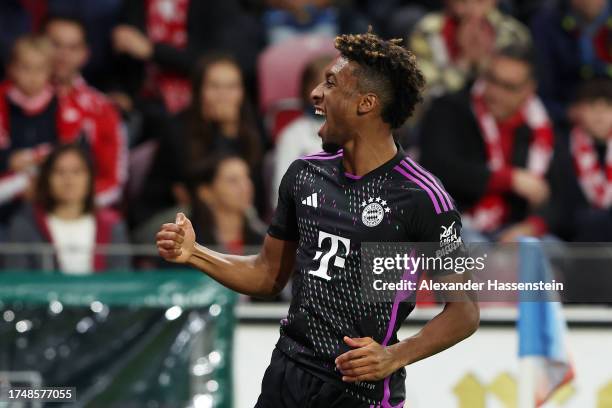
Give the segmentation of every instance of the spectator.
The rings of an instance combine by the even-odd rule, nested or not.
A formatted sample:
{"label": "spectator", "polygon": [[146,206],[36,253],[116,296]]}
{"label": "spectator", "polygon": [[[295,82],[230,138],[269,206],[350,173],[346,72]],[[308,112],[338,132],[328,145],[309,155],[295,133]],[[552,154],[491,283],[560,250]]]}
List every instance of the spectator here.
{"label": "spectator", "polygon": [[302,156],[321,151],[321,140],[318,135],[318,131],[324,121],[320,116],[316,116],[310,97],[310,93],[317,85],[325,80],[324,69],[333,59],[329,56],[323,56],[313,59],[305,68],[301,80],[301,96],[303,105],[304,115],[294,120],[283,129],[279,136],[275,154],[275,162],[273,186],[271,190],[273,195],[272,199],[273,207],[276,203],[278,187],[282,178],[292,161]]}
{"label": "spectator", "polygon": [[89,55],[89,50],[86,40],[85,28],[80,21],[69,17],[58,16],[49,18],[44,28],[54,47],[53,75],[56,86],[60,104],[59,133],[61,142],[73,143],[77,140],[90,147],[96,171],[95,189],[97,206],[106,206],[117,203],[120,199],[122,186],[126,176],[126,142],[122,124],[118,113],[108,98],[87,84],[81,75],[81,70],[86,63]]}
{"label": "spectator", "polygon": [[150,103],[139,108],[149,110],[151,114],[162,112],[176,113],[185,108],[190,100],[189,75],[201,54],[217,51],[231,52],[245,69],[250,73],[254,70],[255,60],[260,44],[259,26],[242,12],[238,0],[228,0],[211,2],[190,0],[132,0],[124,2],[121,24],[114,29],[113,36],[114,49],[123,56],[118,65],[119,71],[117,77],[120,92],[115,95],[125,111],[131,111],[138,96]]}
{"label": "spectator", "polygon": [[541,236],[547,231],[547,224],[543,216],[536,214],[536,209],[546,203],[549,195],[549,187],[545,177],[553,150],[553,131],[544,108],[535,94],[536,82],[534,77],[531,52],[525,47],[510,46],[502,49],[495,54],[489,66],[480,79],[471,88],[436,100],[424,118],[421,162],[443,181],[464,212],[464,223],[466,234],[471,230],[502,241],[511,241],[519,235],[530,235]]}
{"label": "spectator", "polygon": [[[165,135],[160,141],[160,145],[149,176],[149,183],[144,186],[140,204],[133,206],[133,225],[137,226],[161,210],[188,202],[183,186],[191,168],[206,160],[214,154],[229,153],[240,156],[246,161],[255,177],[259,176],[262,157],[262,137],[252,109],[245,94],[242,73],[236,61],[231,56],[215,55],[203,59],[199,65],[192,83],[193,94],[197,96],[186,110],[180,114],[171,122]],[[261,179],[255,184],[261,187]]]}
{"label": "spectator", "polygon": [[510,44],[525,46],[530,42],[529,32],[522,24],[510,16],[502,14],[496,7],[496,0],[446,0],[444,11],[428,13],[418,24],[410,37],[410,45],[426,78],[427,84],[426,97],[439,96],[449,92],[459,91],[476,77],[483,69],[494,51]]}
{"label": "spectator", "polygon": [[576,101],[572,105],[575,121],[568,138],[563,140],[563,145],[555,152],[554,171],[560,183],[558,203],[563,210],[558,214],[555,232],[564,239],[581,242],[612,242],[612,80],[602,78],[587,81],[578,88]]}
{"label": "spectator", "polygon": [[17,206],[18,197],[28,190],[30,176],[37,166],[57,142],[58,134],[56,126],[57,102],[50,84],[51,66],[51,45],[44,37],[28,35],[18,38],[13,47],[8,68],[9,80],[0,85],[0,172],[3,176],[0,180],[0,220],[5,223]]}
{"label": "spectator", "polygon": [[272,44],[280,42],[297,35],[308,34],[317,34],[329,37],[337,35],[339,31],[339,18],[338,11],[331,0],[266,0],[264,4],[268,7],[263,16],[267,32],[268,43]]}
{"label": "spectator", "polygon": [[101,0],[93,1],[71,0],[2,0],[0,4],[0,25],[2,29],[0,33],[0,78],[3,78],[2,71],[8,56],[5,52],[9,51],[16,38],[29,33],[39,33],[49,15],[64,15],[68,14],[79,18],[88,28],[91,56],[84,70],[84,77],[97,87],[104,87],[108,85],[111,58],[110,35],[111,27],[115,26],[122,0]]}
{"label": "spectator", "polygon": [[[126,229],[117,215],[109,210],[95,210],[94,204],[93,167],[86,154],[80,147],[73,145],[63,145],[51,153],[41,167],[41,171],[37,181],[35,205],[26,207],[12,219],[9,230],[9,241],[15,243],[52,243],[55,249],[54,268],[68,274],[85,274],[115,269],[127,269],[130,265],[129,256],[108,256],[99,250],[98,245],[126,243]],[[7,268],[23,270],[41,270],[44,264],[42,256],[32,256],[14,255],[7,258]]]}
{"label": "spectator", "polygon": [[563,125],[568,127],[570,120],[567,109],[574,96],[576,87],[582,80],[598,76],[606,76],[612,79],[612,46],[610,41],[612,20],[611,8],[609,0],[567,0],[565,7],[553,6],[543,8],[534,19],[532,23],[532,30],[538,58],[539,71],[539,92],[553,119]]}
{"label": "spectator", "polygon": [[253,184],[250,178],[248,165],[241,157],[229,154],[216,156],[202,163],[191,174],[189,184],[194,203],[192,209],[194,228],[199,238],[206,245],[218,246],[219,250],[237,254],[244,254],[244,246],[258,246],[263,242],[264,232],[260,221],[251,217],[254,197]]}

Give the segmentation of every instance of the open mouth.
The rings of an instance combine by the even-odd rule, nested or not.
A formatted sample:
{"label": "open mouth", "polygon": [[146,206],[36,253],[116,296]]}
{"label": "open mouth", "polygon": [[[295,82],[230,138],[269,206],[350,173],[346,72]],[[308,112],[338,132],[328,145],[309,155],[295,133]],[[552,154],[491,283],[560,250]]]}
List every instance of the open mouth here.
{"label": "open mouth", "polygon": [[[326,113],[325,112],[324,110],[319,107],[315,106],[315,115],[320,116],[321,116],[324,118],[326,118]],[[324,137],[322,135],[326,126],[326,119],[325,119],[325,120],[321,125],[320,130],[319,128],[318,134],[320,137]]]}

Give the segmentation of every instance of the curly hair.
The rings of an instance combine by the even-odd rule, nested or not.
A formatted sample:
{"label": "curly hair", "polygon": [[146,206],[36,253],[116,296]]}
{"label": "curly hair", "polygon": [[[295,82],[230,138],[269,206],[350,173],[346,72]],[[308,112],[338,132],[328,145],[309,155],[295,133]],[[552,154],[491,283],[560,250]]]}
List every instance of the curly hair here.
{"label": "curly hair", "polygon": [[358,91],[362,93],[371,92],[377,94],[381,101],[382,108],[381,115],[382,119],[394,129],[401,127],[413,112],[415,107],[422,99],[421,93],[425,84],[424,76],[417,66],[416,59],[413,53],[401,45],[402,39],[395,39],[385,40],[373,33],[371,27],[366,34],[346,34],[335,37],[335,46],[342,56],[360,65],[352,72],[358,80]]}

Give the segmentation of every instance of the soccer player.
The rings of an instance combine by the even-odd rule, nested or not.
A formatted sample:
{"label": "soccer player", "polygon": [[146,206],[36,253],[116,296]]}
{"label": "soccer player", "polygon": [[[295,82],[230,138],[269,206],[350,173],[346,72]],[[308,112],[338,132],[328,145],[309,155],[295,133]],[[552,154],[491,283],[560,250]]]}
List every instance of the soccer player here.
{"label": "soccer player", "polygon": [[[424,80],[413,55],[395,40],[386,41],[370,32],[359,35],[340,35],[334,44],[341,54],[326,69],[326,79],[312,91],[316,111],[326,119],[320,130],[324,151],[294,161],[282,179],[277,208],[260,253],[253,256],[234,256],[217,253],[197,244],[190,221],[178,213],[176,223],[164,224],[157,236],[157,248],[165,260],[192,265],[231,289],[248,295],[267,296],[279,293],[293,273],[293,294],[288,316],[281,323],[281,334],[264,377],[256,408],[303,407],[402,407],[405,396],[405,366],[444,350],[471,335],[478,327],[479,313],[476,303],[465,293],[454,294],[459,301],[446,303],[442,312],[424,326],[419,333],[400,342],[396,334],[401,324],[414,307],[412,302],[366,302],[361,292],[360,250],[362,242],[440,242],[443,249],[460,241],[460,217],[453,202],[438,180],[409,158],[394,141],[391,131],[403,124],[419,101]],[[452,273],[436,278],[446,282],[462,282],[466,276]]]}

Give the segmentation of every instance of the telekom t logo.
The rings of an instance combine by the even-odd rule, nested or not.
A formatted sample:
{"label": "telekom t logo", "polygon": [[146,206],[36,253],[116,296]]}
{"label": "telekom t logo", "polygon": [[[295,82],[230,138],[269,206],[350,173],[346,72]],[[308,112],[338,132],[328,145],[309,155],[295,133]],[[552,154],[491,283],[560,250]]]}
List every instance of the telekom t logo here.
{"label": "telekom t logo", "polygon": [[328,267],[330,259],[334,256],[334,266],[340,268],[344,268],[345,262],[345,258],[338,255],[339,243],[341,243],[344,248],[340,255],[347,256],[350,250],[350,239],[331,234],[319,230],[318,243],[318,247],[321,248],[324,240],[329,239],[331,240],[331,246],[329,251],[324,256],[322,251],[316,251],[314,259],[316,260],[320,260],[320,264],[318,270],[310,270],[309,274],[322,278],[329,281],[331,278],[328,273]]}

